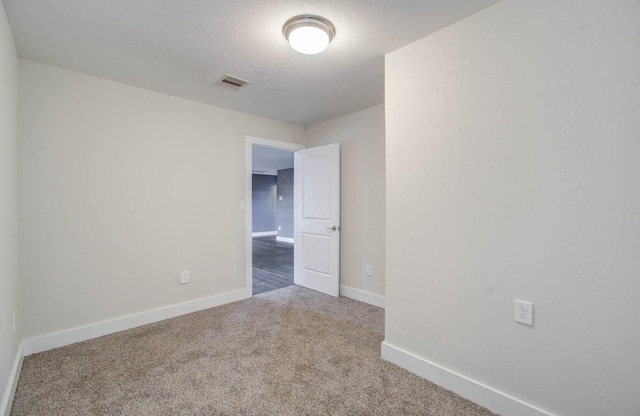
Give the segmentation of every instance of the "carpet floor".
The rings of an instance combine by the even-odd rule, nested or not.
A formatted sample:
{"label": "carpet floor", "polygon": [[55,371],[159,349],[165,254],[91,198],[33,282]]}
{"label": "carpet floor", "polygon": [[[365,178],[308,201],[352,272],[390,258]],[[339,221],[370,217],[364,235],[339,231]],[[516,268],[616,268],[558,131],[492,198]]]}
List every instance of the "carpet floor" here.
{"label": "carpet floor", "polygon": [[346,298],[334,298],[296,286],[290,286],[233,303],[25,357],[11,415],[387,415],[494,415],[490,411],[381,359],[380,344],[383,339],[384,310]]}

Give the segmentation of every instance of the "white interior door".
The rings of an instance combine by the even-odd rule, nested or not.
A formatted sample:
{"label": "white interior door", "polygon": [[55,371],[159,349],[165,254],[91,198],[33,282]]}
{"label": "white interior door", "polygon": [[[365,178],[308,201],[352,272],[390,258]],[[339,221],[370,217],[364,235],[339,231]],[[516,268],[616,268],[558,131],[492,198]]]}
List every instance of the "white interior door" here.
{"label": "white interior door", "polygon": [[339,296],[339,261],[340,239],[340,150],[339,143],[296,151],[294,158],[294,277],[295,284],[334,296]]}

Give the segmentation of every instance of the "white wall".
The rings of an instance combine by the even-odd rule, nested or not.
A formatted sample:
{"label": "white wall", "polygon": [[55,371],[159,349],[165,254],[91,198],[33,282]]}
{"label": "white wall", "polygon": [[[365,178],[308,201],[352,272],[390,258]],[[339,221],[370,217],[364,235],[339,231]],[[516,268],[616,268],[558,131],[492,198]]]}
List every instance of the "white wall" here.
{"label": "white wall", "polygon": [[[384,297],[384,286],[385,196],[384,176],[385,172],[385,155],[384,106],[380,105],[345,116],[310,126],[307,130],[307,145],[310,147],[333,143],[341,143],[341,256],[340,273],[341,285]],[[365,276],[365,264],[373,265],[373,277]]]}
{"label": "white wall", "polygon": [[[17,108],[18,58],[3,5],[0,3],[0,400],[9,400],[5,394],[9,394],[12,368],[18,352],[20,339],[19,328],[15,335],[12,330],[12,312],[18,312],[19,283],[18,278],[18,169]],[[0,413],[4,404],[0,402]]]}
{"label": "white wall", "polygon": [[[640,1],[603,2],[595,0],[523,1],[505,1],[386,56],[387,189],[387,226],[386,343],[558,415],[640,415],[639,377],[640,316],[635,312],[640,284]],[[535,303],[535,324],[533,328],[514,323],[514,301],[517,297]]]}
{"label": "white wall", "polygon": [[[19,170],[21,177],[20,226],[22,310],[26,339],[161,307],[240,289],[245,287],[245,213],[239,211],[239,203],[245,196],[244,168],[245,134],[291,142],[304,142],[304,128],[207,105],[21,59],[19,93],[19,125],[20,135]],[[178,285],[181,270],[190,270],[191,284]]]}

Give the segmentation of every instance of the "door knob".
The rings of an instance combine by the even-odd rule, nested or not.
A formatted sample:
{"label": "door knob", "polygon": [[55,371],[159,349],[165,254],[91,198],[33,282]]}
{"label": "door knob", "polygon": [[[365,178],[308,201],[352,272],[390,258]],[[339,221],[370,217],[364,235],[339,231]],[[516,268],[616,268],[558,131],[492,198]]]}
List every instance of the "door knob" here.
{"label": "door knob", "polygon": [[332,227],[328,227],[325,229],[335,231],[339,230],[339,227],[333,226]]}

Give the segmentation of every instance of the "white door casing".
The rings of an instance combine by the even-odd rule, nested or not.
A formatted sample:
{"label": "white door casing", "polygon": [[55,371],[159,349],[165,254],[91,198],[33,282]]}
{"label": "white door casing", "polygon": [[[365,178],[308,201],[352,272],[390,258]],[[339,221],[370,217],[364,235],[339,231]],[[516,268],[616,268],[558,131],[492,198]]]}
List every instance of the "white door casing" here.
{"label": "white door casing", "polygon": [[294,283],[338,298],[339,294],[340,211],[340,147],[338,143],[296,151],[294,158],[294,274]]}

